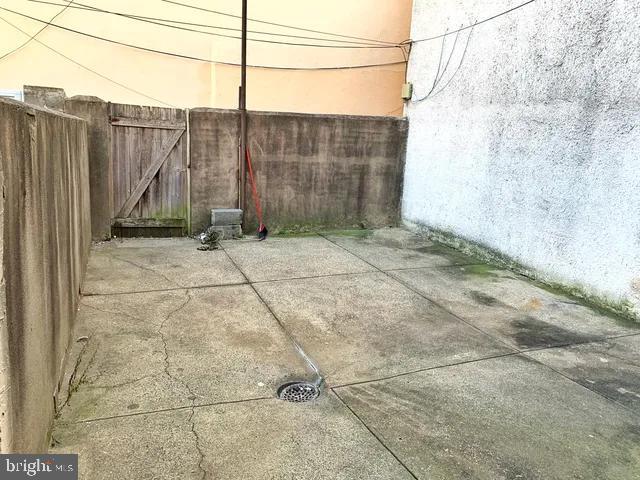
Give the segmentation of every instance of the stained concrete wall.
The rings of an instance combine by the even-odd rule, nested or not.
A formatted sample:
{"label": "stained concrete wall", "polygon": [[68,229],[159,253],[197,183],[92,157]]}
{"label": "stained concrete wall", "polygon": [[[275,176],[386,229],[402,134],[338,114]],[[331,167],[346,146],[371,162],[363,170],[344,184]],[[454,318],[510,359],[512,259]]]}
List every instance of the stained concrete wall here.
{"label": "stained concrete wall", "polygon": [[79,118],[0,99],[0,152],[3,187],[2,229],[3,277],[0,308],[5,312],[0,324],[0,452],[31,452],[46,451],[48,430],[54,413],[54,400],[78,304],[80,286],[85,270],[91,238],[90,229],[88,156],[86,123]]}
{"label": "stained concrete wall", "polygon": [[[272,230],[324,227],[381,226],[398,223],[407,130],[407,120],[391,117],[377,117],[260,112],[249,112],[249,143],[254,161],[255,173],[265,218]],[[209,225],[211,208],[236,208],[238,195],[238,144],[240,133],[240,111],[203,108],[189,109],[191,223],[193,233],[198,233]],[[109,104],[95,97],[67,97],[60,105],[58,88],[25,87],[25,101],[53,108],[60,108],[87,121],[89,134],[89,161],[91,192],[91,215],[93,239],[100,240],[109,236],[111,227],[109,186],[113,175],[111,164],[111,127],[109,123]],[[251,190],[247,185],[247,223],[250,229],[256,223]]]}
{"label": "stained concrete wall", "polygon": [[112,181],[111,146],[111,126],[109,122],[109,103],[96,97],[86,96],[75,96],[65,99],[63,108],[65,112],[83,119],[87,122],[88,136],[89,170],[92,238],[97,241],[111,238],[111,223],[112,199],[110,185]]}
{"label": "stained concrete wall", "polygon": [[[371,226],[393,225],[398,222],[407,129],[406,120],[388,117],[369,117],[258,112],[250,112],[248,121],[250,150],[252,154],[256,179],[266,223],[274,230],[315,226],[356,226],[362,223]],[[236,207],[238,189],[237,168],[239,129],[239,112],[209,109],[192,109],[190,113],[192,227],[194,232],[204,229],[209,223],[211,207]],[[247,185],[247,223],[254,226],[255,220],[251,190]]]}
{"label": "stained concrete wall", "polygon": [[[476,27],[464,52],[470,30],[446,39],[442,67],[456,45],[450,64],[436,90],[446,89],[423,102],[409,104],[410,128],[402,208],[405,221],[446,231],[497,250],[530,268],[541,278],[577,287],[608,302],[640,310],[640,130],[637,126],[640,119],[640,4],[635,0],[558,2],[541,0]],[[490,16],[523,2],[486,0],[415,0],[412,39],[428,38]],[[442,40],[414,44],[408,77],[415,85],[414,99],[423,97],[432,87],[438,68]],[[460,70],[448,85],[462,58]]]}
{"label": "stained concrete wall", "polygon": [[25,102],[34,105],[62,111],[64,108],[64,104],[66,97],[64,89],[56,87],[52,87],[29,85],[23,85],[23,94]]}
{"label": "stained concrete wall", "polygon": [[192,232],[197,233],[205,229],[210,223],[210,208],[236,208],[238,191],[238,161],[240,122],[240,116],[238,111],[230,110],[219,110],[204,108],[198,108],[189,110],[190,146],[190,161],[191,183],[190,191]]}
{"label": "stained concrete wall", "polygon": [[105,240],[111,238],[111,222],[112,198],[110,194],[110,185],[112,180],[111,151],[111,127],[109,121],[109,103],[97,97],[91,96],[81,96],[67,97],[62,88],[26,85],[23,89],[25,102],[29,104],[65,112],[86,120],[88,131],[89,163],[91,203],[91,216],[92,236],[94,240]]}

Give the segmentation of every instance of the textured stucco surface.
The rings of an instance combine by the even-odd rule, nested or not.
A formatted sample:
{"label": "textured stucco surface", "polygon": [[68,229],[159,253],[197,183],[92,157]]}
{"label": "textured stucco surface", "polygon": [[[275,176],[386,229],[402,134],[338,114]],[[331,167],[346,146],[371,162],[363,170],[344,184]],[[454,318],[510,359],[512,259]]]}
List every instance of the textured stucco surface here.
{"label": "textured stucco surface", "polygon": [[0,154],[3,183],[2,247],[3,261],[2,307],[5,311],[0,324],[0,448],[2,452],[33,452],[46,451],[47,436],[54,412],[54,403],[74,321],[91,238],[87,134],[86,123],[78,118],[2,99],[0,103]]}
{"label": "textured stucco surface", "polygon": [[[559,2],[542,0],[474,28],[461,68],[447,86],[463,55],[469,31],[447,37],[443,57],[443,67],[456,43],[450,63],[436,92],[443,91],[419,103],[410,103],[407,110],[410,122],[403,200],[403,218],[409,222],[447,231],[504,253],[535,271],[544,279],[577,287],[612,302],[631,302],[639,312],[640,300],[640,131],[636,126],[640,117],[640,3],[631,0]],[[412,39],[429,37],[489,17],[523,2],[517,0],[415,0]],[[414,83],[414,101],[431,90],[443,41],[435,40],[414,45],[408,78]]]}

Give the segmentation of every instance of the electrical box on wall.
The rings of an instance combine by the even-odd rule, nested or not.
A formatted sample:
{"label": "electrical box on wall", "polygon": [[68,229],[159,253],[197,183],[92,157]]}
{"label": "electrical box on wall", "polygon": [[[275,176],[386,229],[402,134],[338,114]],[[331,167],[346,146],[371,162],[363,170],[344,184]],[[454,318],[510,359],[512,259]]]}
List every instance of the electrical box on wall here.
{"label": "electrical box on wall", "polygon": [[404,83],[402,87],[402,93],[401,95],[404,100],[408,100],[411,99],[412,95],[413,86],[412,83]]}

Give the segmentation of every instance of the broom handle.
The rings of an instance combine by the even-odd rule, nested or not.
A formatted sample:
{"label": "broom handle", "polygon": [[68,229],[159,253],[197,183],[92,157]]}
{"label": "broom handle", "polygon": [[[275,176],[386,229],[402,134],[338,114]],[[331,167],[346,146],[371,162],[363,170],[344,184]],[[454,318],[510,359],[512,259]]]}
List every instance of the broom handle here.
{"label": "broom handle", "polygon": [[263,225],[263,215],[257,189],[253,172],[251,159],[249,149],[247,146],[246,151],[246,157],[249,176],[252,192],[252,196],[254,201],[256,212],[257,217],[259,221],[259,229],[261,229]]}

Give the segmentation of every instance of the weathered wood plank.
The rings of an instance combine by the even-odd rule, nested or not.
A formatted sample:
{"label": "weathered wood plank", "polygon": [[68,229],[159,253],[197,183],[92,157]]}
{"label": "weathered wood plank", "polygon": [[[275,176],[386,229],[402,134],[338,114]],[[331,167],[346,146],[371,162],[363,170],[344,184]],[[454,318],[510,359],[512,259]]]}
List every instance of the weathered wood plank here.
{"label": "weathered wood plank", "polygon": [[135,188],[118,213],[117,217],[128,217],[155,176],[158,172],[169,155],[183,134],[185,130],[176,130],[164,141],[161,149],[156,158],[154,158]]}
{"label": "weathered wood plank", "polygon": [[[160,153],[166,140],[181,129],[164,127],[182,126],[186,130],[187,114],[181,109],[110,103],[110,117],[117,120],[112,123],[112,159],[113,183],[111,187],[112,201],[112,218],[120,217],[123,206],[134,192],[140,180]],[[188,194],[186,181],[187,159],[186,137],[184,134],[170,152],[127,217],[132,218],[169,218],[186,217],[188,209]],[[130,122],[132,128],[126,128]],[[132,227],[127,230],[137,230]],[[145,127],[134,128],[141,125]]]}
{"label": "weathered wood plank", "polygon": [[160,219],[148,218],[114,218],[112,224],[115,227],[120,227],[131,228],[140,227],[151,228],[184,227],[187,221],[183,218],[164,218]]}
{"label": "weathered wood plank", "polygon": [[145,128],[166,129],[174,130],[175,129],[186,129],[186,122],[177,122],[174,120],[148,119],[140,118],[133,118],[116,116],[112,116],[110,120],[111,125],[125,127]]}

